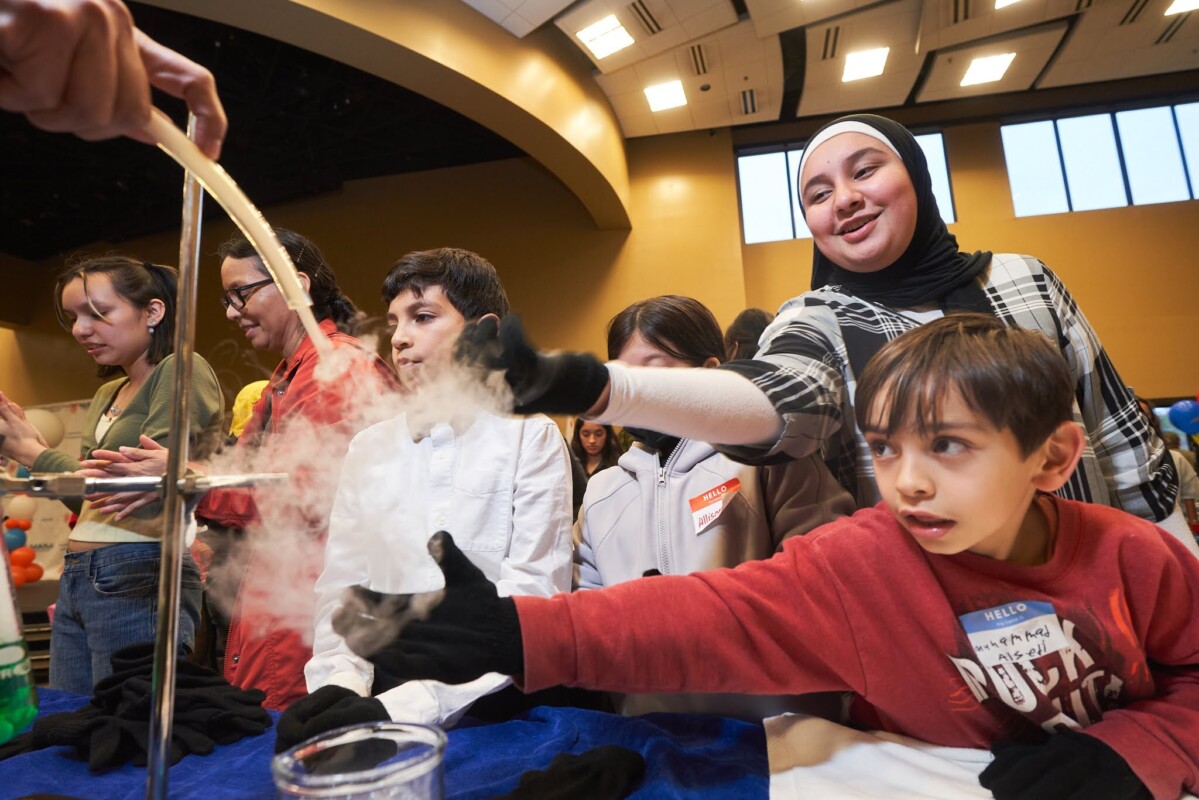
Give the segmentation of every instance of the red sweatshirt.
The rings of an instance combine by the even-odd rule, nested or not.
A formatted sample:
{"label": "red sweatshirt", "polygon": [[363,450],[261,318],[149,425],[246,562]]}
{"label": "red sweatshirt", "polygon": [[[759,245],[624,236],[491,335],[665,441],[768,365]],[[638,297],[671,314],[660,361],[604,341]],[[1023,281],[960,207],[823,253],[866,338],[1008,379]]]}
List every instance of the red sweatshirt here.
{"label": "red sweatshirt", "polygon": [[634,581],[601,590],[548,598],[517,597],[525,654],[524,689],[531,691],[558,684],[626,692],[698,691],[781,694],[850,690],[874,706],[881,728],[940,745],[985,748],[1004,738],[1038,741],[1046,731],[1083,727],[1121,754],[1158,799],[1199,788],[1199,619],[1199,563],[1181,544],[1146,521],[1107,507],[1046,497],[1045,508],[1058,522],[1053,555],[1043,566],[1020,566],[968,553],[949,556],[927,555],[881,505],[787,541],[778,556],[731,569]]}
{"label": "red sweatshirt", "polygon": [[[312,340],[306,336],[291,357],[276,368],[236,446],[245,456],[246,470],[289,473],[290,483],[281,489],[232,489],[210,492],[198,504],[196,516],[226,527],[246,529],[253,546],[232,613],[224,664],[225,678],[235,686],[266,691],[265,707],[280,710],[307,693],[303,670],[312,653],[314,585],[323,568],[324,539],[339,467],[353,435],[375,420],[363,399],[376,401],[381,393],[395,386],[393,373],[383,360],[372,354],[353,363],[336,381],[320,381],[315,374],[319,358]],[[331,319],[319,324],[337,352],[350,348],[366,353],[357,339],[338,332]]]}

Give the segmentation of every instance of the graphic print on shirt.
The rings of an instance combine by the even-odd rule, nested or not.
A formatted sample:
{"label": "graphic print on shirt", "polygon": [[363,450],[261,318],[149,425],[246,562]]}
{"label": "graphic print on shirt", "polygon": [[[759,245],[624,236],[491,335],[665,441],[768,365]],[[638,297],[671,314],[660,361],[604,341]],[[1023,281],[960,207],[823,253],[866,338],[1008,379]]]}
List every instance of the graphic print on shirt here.
{"label": "graphic print on shirt", "polygon": [[718,485],[705,491],[689,500],[695,533],[700,533],[709,525],[717,519],[730,504],[741,488],[741,481],[737,478],[732,478]]}
{"label": "graphic print on shirt", "polygon": [[1125,681],[1111,669],[1113,652],[1094,636],[1094,619],[1081,624],[1059,617],[1051,601],[1027,601],[1009,603],[961,615],[959,619],[973,651],[973,657],[949,657],[979,704],[993,697],[1051,733],[1061,728],[1078,729],[1099,721],[1106,709],[1116,707]]}

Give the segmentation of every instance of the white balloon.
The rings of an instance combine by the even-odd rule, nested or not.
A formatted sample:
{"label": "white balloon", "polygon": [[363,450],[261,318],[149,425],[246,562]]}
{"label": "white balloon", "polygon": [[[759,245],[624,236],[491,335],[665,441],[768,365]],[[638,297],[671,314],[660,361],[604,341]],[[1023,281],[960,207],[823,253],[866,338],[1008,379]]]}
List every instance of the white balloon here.
{"label": "white balloon", "polygon": [[10,495],[7,499],[4,513],[11,518],[20,519],[32,519],[36,509],[35,499],[26,495]]}
{"label": "white balloon", "polygon": [[47,410],[34,408],[26,410],[26,417],[32,426],[39,431],[46,440],[48,446],[52,448],[58,446],[64,438],[65,428],[63,423],[57,415]]}

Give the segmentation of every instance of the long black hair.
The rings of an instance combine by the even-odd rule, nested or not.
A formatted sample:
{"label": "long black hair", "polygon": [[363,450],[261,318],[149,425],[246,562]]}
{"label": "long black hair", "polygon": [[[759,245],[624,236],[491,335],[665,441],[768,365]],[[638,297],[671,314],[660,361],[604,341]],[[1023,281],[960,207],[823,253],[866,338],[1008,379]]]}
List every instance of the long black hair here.
{"label": "long black hair", "polygon": [[[297,232],[283,228],[275,228],[274,232],[297,269],[308,276],[310,280],[309,294],[313,302],[312,311],[318,321],[331,319],[340,331],[350,334],[355,333],[363,316],[354,304],[339,288],[334,272],[315,243]],[[256,249],[243,235],[237,234],[219,246],[217,253],[221,259],[230,258],[238,259],[253,258],[260,272],[265,276],[270,275]]]}

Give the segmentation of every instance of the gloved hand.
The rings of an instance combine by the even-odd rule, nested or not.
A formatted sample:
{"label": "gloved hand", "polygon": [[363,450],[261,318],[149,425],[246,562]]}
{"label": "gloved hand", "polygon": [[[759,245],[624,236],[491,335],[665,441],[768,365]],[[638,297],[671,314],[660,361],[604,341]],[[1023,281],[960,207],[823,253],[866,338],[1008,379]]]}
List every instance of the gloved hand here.
{"label": "gloved hand", "polygon": [[1152,796],[1148,789],[1119,754],[1099,739],[1082,733],[1067,731],[1051,736],[1043,745],[1003,741],[995,743],[992,748],[994,759],[981,773],[979,779],[981,785],[992,792],[997,800],[1150,800]]}
{"label": "gloved hand", "polygon": [[341,608],[333,618],[333,629],[344,637],[349,647],[374,665],[376,690],[416,679],[431,679],[449,683],[465,683],[492,671],[507,675],[521,675],[524,665],[520,625],[513,600],[499,597],[495,587],[455,545],[451,535],[443,531],[432,536],[427,547],[445,576],[445,589],[417,595],[387,595],[355,587],[347,591]]}
{"label": "gloved hand", "polygon": [[561,754],[555,757],[546,770],[532,770],[522,774],[516,790],[495,800],[620,800],[632,792],[642,780],[646,766],[644,758],[638,753],[620,746],[610,745],[592,749],[580,754]]}
{"label": "gloved hand", "polygon": [[374,698],[361,697],[349,689],[335,685],[327,685],[308,695],[293,702],[280,717],[277,724],[275,752],[280,753],[316,735],[341,727],[360,723],[389,720],[390,716],[380,701]]}
{"label": "gloved hand", "polygon": [[581,414],[594,406],[608,384],[608,371],[602,362],[589,353],[539,353],[525,336],[518,316],[510,315],[501,322],[490,316],[468,324],[455,344],[456,359],[461,363],[493,370],[502,370],[515,398],[514,412],[518,414]]}

